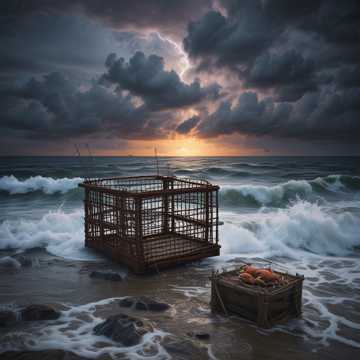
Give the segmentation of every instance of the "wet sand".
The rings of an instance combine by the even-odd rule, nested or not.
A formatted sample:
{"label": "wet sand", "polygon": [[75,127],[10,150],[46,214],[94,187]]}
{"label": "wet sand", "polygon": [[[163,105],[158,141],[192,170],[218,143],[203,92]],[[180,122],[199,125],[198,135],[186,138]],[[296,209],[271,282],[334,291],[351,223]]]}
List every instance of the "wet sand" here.
{"label": "wet sand", "polygon": [[[181,266],[145,276],[137,276],[127,272],[127,269],[106,260],[96,262],[74,261],[66,260],[52,256],[40,250],[30,251],[26,256],[32,258],[33,266],[0,270],[0,303],[2,307],[15,307],[32,304],[50,304],[60,310],[78,309],[81,314],[83,305],[99,302],[95,307],[97,317],[103,318],[120,312],[124,312],[150,320],[156,329],[179,336],[185,336],[192,331],[203,331],[210,334],[210,339],[198,341],[200,346],[208,346],[209,358],[230,359],[337,359],[341,357],[354,358],[359,349],[349,344],[333,340],[321,341],[317,336],[311,337],[311,329],[316,333],[323,327],[328,332],[327,319],[322,317],[309,299],[305,300],[303,319],[292,320],[289,324],[269,330],[262,330],[249,322],[236,316],[225,317],[211,314],[209,306],[210,296],[210,285],[209,278],[212,268],[216,263],[211,260],[185,266]],[[32,337],[39,342],[39,346],[49,347],[48,343],[41,345],[41,339],[47,328],[51,330],[52,322],[28,323],[20,322],[13,326],[0,328],[0,349],[27,349],[26,341]],[[171,305],[171,309],[163,313],[145,312],[120,308],[116,299],[112,301],[107,299],[139,295],[154,296]],[[351,303],[332,304],[334,316],[345,317],[359,324],[359,294],[350,294],[355,300]],[[115,282],[90,278],[89,273],[94,270],[110,270],[119,272],[125,276],[124,282]],[[338,288],[328,287],[323,283],[316,288],[317,296],[334,296],[335,291],[346,296],[346,292],[351,290],[344,284],[339,284]],[[359,330],[346,326],[336,330],[344,333],[347,339],[359,340]],[[86,341],[86,333],[82,337],[77,335],[73,342],[82,354]],[[77,323],[75,318],[67,317],[58,321],[68,322],[69,328]],[[305,292],[311,281],[310,277],[309,283],[305,282]],[[41,335],[38,339],[34,336],[38,331]],[[330,279],[334,274],[324,274]],[[86,306],[82,315],[87,316]],[[53,343],[51,348],[57,348]],[[3,257],[8,253],[2,252]],[[68,337],[74,336],[69,332]]]}

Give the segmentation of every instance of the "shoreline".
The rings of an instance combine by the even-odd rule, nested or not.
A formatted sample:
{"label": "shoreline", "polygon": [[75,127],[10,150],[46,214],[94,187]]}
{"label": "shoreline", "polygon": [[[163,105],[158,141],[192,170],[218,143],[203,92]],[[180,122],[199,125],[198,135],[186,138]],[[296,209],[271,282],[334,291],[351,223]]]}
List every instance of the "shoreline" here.
{"label": "shoreline", "polygon": [[[322,344],[318,339],[309,337],[306,327],[312,327],[316,330],[315,322],[322,322],[305,299],[303,319],[296,319],[283,326],[276,327],[270,330],[259,329],[253,324],[236,316],[227,318],[211,314],[209,307],[210,287],[208,278],[214,263],[210,261],[171,268],[156,274],[137,276],[127,272],[125,268],[106,260],[93,262],[60,259],[41,250],[33,250],[25,254],[35,265],[1,273],[0,281],[1,294],[7,294],[1,297],[1,306],[8,305],[50,304],[60,310],[65,307],[74,308],[96,302],[103,302],[96,308],[102,318],[124,311],[107,299],[131,296],[146,296],[155,297],[169,304],[172,309],[162,314],[148,312],[144,313],[134,310],[124,310],[132,316],[142,316],[151,321],[157,329],[188,340],[188,333],[195,330],[209,333],[210,337],[209,341],[198,341],[199,346],[210,345],[211,353],[218,359],[227,359],[239,357],[245,358],[278,359],[315,359],[319,357],[333,359],[347,355],[351,357],[357,349],[352,346],[330,339],[328,345]],[[14,332],[33,332],[32,325],[19,323],[13,328],[0,328],[0,343],[10,338],[14,345],[22,339],[16,339]],[[94,270],[115,271],[124,276],[124,281],[118,282],[90,278],[89,273]],[[349,316],[344,309],[340,310],[338,316]],[[46,323],[36,325],[37,330],[47,327]],[[345,289],[338,290],[346,295]],[[81,350],[81,336],[78,345]],[[305,293],[309,288],[305,287]]]}

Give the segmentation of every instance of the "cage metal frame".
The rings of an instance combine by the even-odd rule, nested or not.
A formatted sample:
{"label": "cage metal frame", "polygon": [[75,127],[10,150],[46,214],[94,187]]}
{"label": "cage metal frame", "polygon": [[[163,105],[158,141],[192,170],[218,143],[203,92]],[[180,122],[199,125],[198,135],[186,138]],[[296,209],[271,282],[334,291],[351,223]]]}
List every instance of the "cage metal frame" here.
{"label": "cage metal frame", "polygon": [[218,225],[219,225],[218,196],[219,186],[211,184],[208,181],[157,175],[150,176],[118,177],[86,180],[78,186],[85,189],[84,207],[85,211],[85,246],[101,252],[116,261],[125,264],[136,273],[142,273],[148,270],[161,268],[181,263],[219,255],[220,251]]}

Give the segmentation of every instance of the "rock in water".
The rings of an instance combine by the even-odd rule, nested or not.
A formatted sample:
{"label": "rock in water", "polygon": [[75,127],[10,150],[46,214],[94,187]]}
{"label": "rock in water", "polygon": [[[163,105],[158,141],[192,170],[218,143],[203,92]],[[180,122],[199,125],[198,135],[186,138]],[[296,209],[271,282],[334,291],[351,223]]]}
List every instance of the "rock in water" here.
{"label": "rock in water", "polygon": [[6,270],[11,269],[17,269],[21,268],[21,263],[15,259],[9,256],[5,256],[5,257],[0,258],[0,269]]}
{"label": "rock in water", "polygon": [[119,342],[125,346],[133,346],[139,344],[144,334],[152,330],[151,325],[146,324],[141,320],[137,318],[129,316],[125,314],[116,314],[118,315],[111,316],[105,321],[95,326],[93,330],[95,335],[104,335],[110,338],[115,341]]}
{"label": "rock in water", "polygon": [[161,344],[166,350],[170,355],[172,359],[177,360],[185,360],[190,359],[205,360],[209,359],[207,348],[198,346],[192,341],[187,339],[176,337],[172,335],[168,335],[162,340]]}
{"label": "rock in water", "polygon": [[113,272],[91,271],[90,276],[91,278],[107,280],[112,281],[122,281],[123,279],[121,275],[117,273]]}
{"label": "rock in water", "polygon": [[187,333],[190,337],[196,338],[200,340],[208,340],[210,338],[210,334],[205,332],[199,331],[192,331]]}
{"label": "rock in water", "polygon": [[31,258],[27,257],[23,255],[15,255],[14,258],[20,263],[22,267],[30,267],[32,266],[32,262]]}
{"label": "rock in water", "polygon": [[1,360],[85,360],[89,358],[87,358],[77,355],[71,352],[60,350],[42,350],[40,351],[8,351],[1,353]]}
{"label": "rock in water", "polygon": [[119,306],[124,307],[130,307],[134,306],[136,310],[160,311],[164,311],[169,309],[170,308],[169,304],[158,301],[156,299],[144,296],[139,296],[141,297],[128,297],[123,299],[119,301]]}
{"label": "rock in water", "polygon": [[120,300],[119,302],[119,306],[122,307],[131,307],[133,306],[135,302],[135,298],[133,297],[127,297],[125,298]]}
{"label": "rock in water", "polygon": [[7,326],[12,324],[16,322],[17,318],[16,313],[12,311],[8,310],[2,310],[4,311],[0,311],[0,326]]}
{"label": "rock in water", "polygon": [[21,310],[21,316],[23,320],[27,321],[48,320],[54,320],[59,318],[61,314],[53,308],[51,306],[43,305],[31,305]]}

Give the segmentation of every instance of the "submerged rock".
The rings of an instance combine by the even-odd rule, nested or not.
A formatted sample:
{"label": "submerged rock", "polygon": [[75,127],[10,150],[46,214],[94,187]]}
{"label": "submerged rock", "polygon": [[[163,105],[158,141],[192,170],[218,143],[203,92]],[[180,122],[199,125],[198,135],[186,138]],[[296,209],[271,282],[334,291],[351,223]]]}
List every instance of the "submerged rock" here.
{"label": "submerged rock", "polygon": [[120,300],[119,302],[119,306],[122,307],[131,307],[133,306],[135,302],[135,298],[133,297],[127,297],[125,298]]}
{"label": "submerged rock", "polygon": [[123,279],[121,275],[117,273],[113,272],[112,272],[93,271],[89,275],[91,278],[100,279],[112,281],[122,281]]}
{"label": "submerged rock", "polygon": [[54,320],[59,318],[61,314],[53,308],[51,306],[45,305],[30,305],[25,308],[21,310],[21,316],[22,320],[28,321],[49,320]]}
{"label": "submerged rock", "polygon": [[170,305],[166,303],[158,301],[156,299],[149,297],[143,296],[139,296],[141,297],[128,297],[123,299],[119,301],[119,306],[124,307],[130,307],[134,306],[136,310],[155,311],[165,311],[169,309]]}
{"label": "submerged rock", "polygon": [[210,334],[206,332],[198,331],[192,331],[187,333],[187,335],[191,337],[196,338],[200,340],[208,340],[210,338]]}
{"label": "submerged rock", "polygon": [[151,326],[140,319],[123,314],[116,314],[118,315],[111,316],[103,322],[94,327],[93,331],[95,335],[104,335],[110,338],[115,341],[119,342],[125,346],[132,346],[136,345],[140,343],[143,335],[148,332],[152,330]]}
{"label": "submerged rock", "polygon": [[32,265],[32,259],[23,255],[14,255],[14,258],[20,263],[22,267],[31,267]]}
{"label": "submerged rock", "polygon": [[16,322],[17,318],[16,314],[14,311],[8,310],[4,310],[0,311],[0,326],[7,326],[12,324]]}
{"label": "submerged rock", "polygon": [[209,359],[207,348],[198,346],[192,341],[184,338],[180,338],[172,335],[168,335],[162,340],[161,344],[170,355],[172,359],[177,360],[185,360],[190,359],[205,360]]}
{"label": "submerged rock", "polygon": [[40,351],[8,351],[1,353],[1,360],[41,360],[82,360],[89,359],[67,351],[61,350],[42,350]]}
{"label": "submerged rock", "polygon": [[9,269],[17,269],[21,268],[21,263],[12,257],[8,256],[7,256],[0,258],[0,269],[6,270]]}

